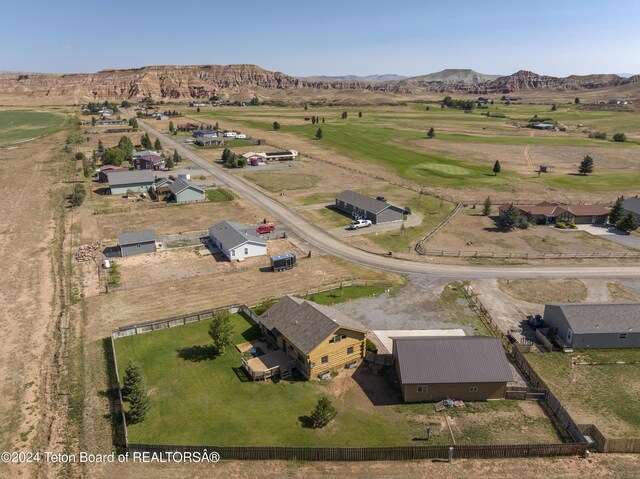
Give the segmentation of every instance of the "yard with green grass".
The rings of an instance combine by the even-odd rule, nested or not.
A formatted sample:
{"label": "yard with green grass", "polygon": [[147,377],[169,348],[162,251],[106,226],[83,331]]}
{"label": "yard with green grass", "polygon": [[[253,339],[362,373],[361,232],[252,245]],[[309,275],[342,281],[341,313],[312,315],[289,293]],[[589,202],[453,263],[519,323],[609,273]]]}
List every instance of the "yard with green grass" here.
{"label": "yard with green grass", "polygon": [[[398,393],[385,375],[375,375],[363,364],[351,376],[346,372],[327,381],[304,381],[252,382],[247,380],[241,368],[241,355],[231,346],[223,356],[213,356],[207,331],[209,320],[174,328],[122,338],[115,340],[119,374],[122,378],[128,361],[136,361],[140,366],[153,404],[145,421],[128,427],[129,442],[134,443],[192,445],[280,445],[345,447],[366,446],[415,445],[415,439],[423,437],[426,423],[432,427],[432,438],[429,444],[450,444],[452,440],[443,413],[436,413],[432,404],[400,404],[397,398]],[[559,442],[555,432],[536,403],[500,401],[470,404],[464,409],[450,411],[453,432],[457,443],[465,444],[490,442],[506,444]],[[319,430],[307,427],[308,417],[319,398],[328,396],[338,411],[336,419],[328,426]],[[231,317],[234,328],[234,344],[257,338],[260,331],[240,315],[235,314]]]}
{"label": "yard with green grass", "polygon": [[0,145],[13,143],[35,138],[42,135],[56,131],[62,127],[67,121],[67,116],[63,114],[57,113],[21,110],[0,110]]}
{"label": "yard with green grass", "polygon": [[[572,415],[577,423],[594,423],[607,438],[640,438],[640,349],[617,349],[615,350],[583,350],[570,353],[555,352],[551,353],[535,353],[527,354],[527,359],[537,372]],[[615,364],[621,361],[625,364]]]}
{"label": "yard with green grass", "polygon": [[205,190],[206,199],[211,202],[222,202],[234,200],[234,196],[232,192],[223,188],[213,188]]}

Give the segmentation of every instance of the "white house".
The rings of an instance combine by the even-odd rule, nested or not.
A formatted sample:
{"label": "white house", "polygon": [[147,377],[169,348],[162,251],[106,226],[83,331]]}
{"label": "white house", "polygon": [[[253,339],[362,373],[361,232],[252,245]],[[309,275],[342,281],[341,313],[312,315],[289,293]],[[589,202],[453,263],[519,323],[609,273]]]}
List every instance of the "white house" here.
{"label": "white house", "polygon": [[209,237],[212,244],[216,247],[230,260],[243,260],[250,257],[267,255],[267,243],[258,236],[255,230],[244,225],[237,223],[227,221],[223,221],[209,228]]}

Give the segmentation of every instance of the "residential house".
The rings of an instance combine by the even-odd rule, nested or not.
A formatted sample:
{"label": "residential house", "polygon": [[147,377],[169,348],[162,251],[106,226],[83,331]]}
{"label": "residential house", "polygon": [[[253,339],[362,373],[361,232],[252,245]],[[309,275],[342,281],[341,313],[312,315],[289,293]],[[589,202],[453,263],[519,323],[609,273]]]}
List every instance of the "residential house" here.
{"label": "residential house", "polygon": [[123,233],[118,235],[118,244],[120,251],[120,255],[123,257],[145,253],[156,252],[156,235],[155,230],[149,228],[148,230]]}
{"label": "residential house", "polygon": [[551,123],[539,123],[531,125],[531,128],[542,130],[552,130],[556,129],[556,125]]}
{"label": "residential house", "polygon": [[242,155],[251,164],[257,164],[262,163],[268,161],[289,161],[293,160],[298,156],[298,152],[295,150],[286,150],[288,151],[272,152],[249,152]]}
{"label": "residential house", "polygon": [[625,199],[623,203],[624,213],[626,215],[630,213],[635,215],[636,219],[640,222],[640,198],[638,196],[634,197]]}
{"label": "residential house", "polygon": [[225,144],[225,142],[223,139],[215,137],[211,138],[207,137],[199,137],[195,140],[195,144],[196,144],[200,146],[221,146]]}
{"label": "residential house", "polygon": [[108,173],[117,172],[122,172],[129,171],[129,169],[115,166],[111,165],[105,165],[100,168],[97,173],[99,182],[104,183],[108,182]]}
{"label": "residential house", "polygon": [[374,199],[353,191],[347,190],[337,196],[335,202],[335,207],[343,211],[355,218],[371,220],[373,224],[379,224],[403,220],[403,209],[380,200]]}
{"label": "residential house", "polygon": [[168,188],[177,204],[178,203],[193,202],[206,200],[205,190],[200,188],[185,180],[179,178],[170,184],[169,183]]}
{"label": "residential house", "polygon": [[144,156],[138,156],[134,157],[133,162],[135,170],[148,170],[159,171],[165,169],[165,159],[159,155],[152,154]]}
{"label": "residential house", "polygon": [[154,173],[150,170],[140,170],[138,171],[121,171],[107,173],[110,192],[112,195],[121,194],[126,194],[131,191],[135,193],[146,193],[154,183]]}
{"label": "residential house", "polygon": [[209,228],[209,237],[212,244],[221,250],[222,253],[230,260],[243,260],[250,257],[267,255],[267,243],[263,239],[259,237],[255,230],[244,225],[238,223],[227,221],[223,221]]}
{"label": "residential house", "polygon": [[136,151],[132,154],[134,159],[140,157],[149,156],[153,155],[154,156],[160,156],[159,152],[152,150],[144,150],[140,151]]}
{"label": "residential house", "polygon": [[98,126],[122,125],[127,124],[127,121],[123,119],[111,118],[105,118],[97,120],[95,124]]}
{"label": "residential house", "polygon": [[192,131],[192,132],[199,129],[199,125],[192,123],[184,123],[186,124],[181,124],[177,126],[177,129],[181,131]]}
{"label": "residential house", "polygon": [[197,130],[193,130],[192,135],[196,138],[215,138],[219,136],[220,136],[217,131],[213,130],[205,129],[195,129]]}
{"label": "residential house", "polygon": [[560,340],[565,343],[567,347],[576,349],[593,348],[640,348],[640,302],[621,303],[588,303],[546,304],[544,310],[543,321]]}
{"label": "residential house", "polygon": [[260,316],[260,327],[267,338],[294,361],[298,372],[307,379],[325,377],[332,371],[355,367],[362,362],[366,351],[366,328],[342,313],[332,308],[290,296],[286,296]]}
{"label": "residential house", "polygon": [[475,401],[504,398],[506,394],[506,384],[514,379],[500,340],[496,338],[473,336],[466,337],[414,337],[394,338],[393,353],[396,371],[403,397],[405,402],[438,401],[445,399],[453,399]]}
{"label": "residential house", "polygon": [[[563,205],[546,202],[542,202],[535,205],[521,205],[515,206],[518,210],[517,224],[527,223],[542,225],[554,224],[558,222],[572,222],[576,224],[602,224],[606,223],[609,212],[609,208],[601,205]],[[502,218],[510,206],[508,202],[499,207],[499,214]]]}

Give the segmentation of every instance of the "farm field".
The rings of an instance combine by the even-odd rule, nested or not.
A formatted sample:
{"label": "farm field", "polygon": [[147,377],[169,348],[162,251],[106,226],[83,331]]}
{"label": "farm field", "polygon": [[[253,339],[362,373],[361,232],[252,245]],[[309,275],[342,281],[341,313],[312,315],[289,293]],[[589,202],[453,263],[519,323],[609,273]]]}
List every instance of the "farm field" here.
{"label": "farm field", "polygon": [[[593,350],[577,351],[567,354],[561,352],[528,354],[526,358],[579,424],[594,423],[607,438],[640,438],[640,396],[638,386],[640,382],[640,349],[620,349],[618,350]],[[612,364],[622,360],[627,364]]]}
{"label": "farm field", "polygon": [[[572,195],[584,192],[606,193],[613,191],[630,191],[640,178],[640,168],[633,162],[640,141],[640,120],[631,112],[593,110],[559,103],[557,111],[550,111],[550,105],[493,105],[467,113],[457,110],[441,110],[435,102],[426,112],[425,105],[364,108],[360,119],[354,108],[311,108],[307,111],[269,107],[215,110],[205,111],[194,117],[250,129],[281,146],[290,145],[302,152],[324,150],[328,159],[332,153],[362,162],[383,167],[402,178],[427,187],[444,188],[449,190],[472,189],[508,193],[536,192],[552,195],[557,190],[568,189]],[[526,124],[535,114],[539,120],[554,121],[567,127],[567,132],[543,131],[518,127]],[[578,163],[587,153],[595,158],[596,169],[592,178],[575,175]],[[588,131],[605,131],[610,139],[614,133],[624,131],[628,138],[626,144],[588,138]],[[538,179],[538,164],[552,164],[556,168]],[[496,178],[491,171],[495,159],[501,159],[502,171]],[[325,120],[315,125],[303,119],[312,115]],[[426,131],[433,126],[437,134],[434,139],[426,139]],[[281,124],[281,130],[273,133],[272,124],[275,119]],[[324,132],[323,138],[317,141],[314,137],[319,126]],[[341,119],[342,111],[347,111],[349,117]]]}
{"label": "farm field", "polygon": [[[120,374],[124,374],[124,366],[131,360],[140,363],[152,400],[152,407],[145,422],[128,427],[129,440],[135,443],[239,445],[368,446],[415,444],[415,438],[423,437],[425,421],[432,427],[431,444],[450,444],[452,439],[442,413],[436,413],[432,404],[400,404],[395,391],[384,375],[373,375],[362,365],[351,375],[345,372],[327,381],[306,381],[252,382],[244,379],[239,353],[232,347],[223,356],[213,357],[209,348],[208,320],[168,330],[118,339],[115,344]],[[484,403],[469,403],[465,409],[450,411],[453,434],[458,444],[509,443],[532,442],[536,443],[559,442],[559,437],[536,402],[497,401]],[[326,428],[317,430],[306,427],[307,417],[321,396],[330,397],[338,410],[338,417]],[[235,344],[259,337],[259,330],[239,315],[232,315]]]}
{"label": "farm field", "polygon": [[67,114],[49,112],[25,110],[0,110],[0,146],[32,139],[59,130],[67,121]]}

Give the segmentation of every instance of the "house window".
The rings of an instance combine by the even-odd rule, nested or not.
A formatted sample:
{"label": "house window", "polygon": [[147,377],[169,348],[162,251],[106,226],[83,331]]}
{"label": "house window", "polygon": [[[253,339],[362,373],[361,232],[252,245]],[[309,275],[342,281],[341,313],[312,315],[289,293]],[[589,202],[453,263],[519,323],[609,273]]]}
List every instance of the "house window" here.
{"label": "house window", "polygon": [[568,329],[566,337],[567,342],[569,342],[570,343],[572,339],[572,330],[570,329]]}
{"label": "house window", "polygon": [[235,256],[235,250],[231,250],[231,256]]}
{"label": "house window", "polygon": [[419,393],[426,393],[428,389],[428,386],[426,385],[418,385],[416,388],[416,392]]}
{"label": "house window", "polygon": [[328,363],[328,356],[323,356],[321,359],[321,363],[324,364]]}
{"label": "house window", "polygon": [[476,392],[478,391],[478,387],[474,386],[470,386],[472,387],[469,387],[469,392]]}
{"label": "house window", "polygon": [[354,347],[352,346],[353,347],[348,347],[347,350],[347,354],[350,355],[354,353]]}
{"label": "house window", "polygon": [[621,340],[626,340],[627,338],[627,334],[625,333],[621,333],[620,335],[619,333],[618,339]]}
{"label": "house window", "polygon": [[140,248],[143,246],[140,244],[136,244],[136,248]]}
{"label": "house window", "polygon": [[247,247],[245,247],[244,250],[244,254],[247,255],[248,253],[249,252]]}
{"label": "house window", "polygon": [[313,369],[316,365],[316,363],[314,362],[310,362],[309,367],[310,365],[310,369]]}
{"label": "house window", "polygon": [[331,343],[336,343],[344,339],[346,339],[346,335],[342,334],[334,336],[334,337],[328,341]]}

